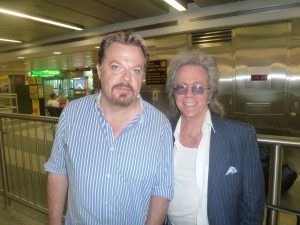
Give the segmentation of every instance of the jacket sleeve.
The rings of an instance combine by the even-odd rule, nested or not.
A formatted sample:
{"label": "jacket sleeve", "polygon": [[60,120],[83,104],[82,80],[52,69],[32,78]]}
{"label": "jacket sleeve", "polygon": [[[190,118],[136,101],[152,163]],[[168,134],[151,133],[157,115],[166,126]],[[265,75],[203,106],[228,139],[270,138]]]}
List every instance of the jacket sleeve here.
{"label": "jacket sleeve", "polygon": [[243,165],[243,193],[241,203],[240,213],[241,217],[241,225],[261,225],[263,221],[264,209],[264,179],[262,167],[259,156],[259,151],[257,139],[255,131],[253,127],[251,127],[244,146]]}

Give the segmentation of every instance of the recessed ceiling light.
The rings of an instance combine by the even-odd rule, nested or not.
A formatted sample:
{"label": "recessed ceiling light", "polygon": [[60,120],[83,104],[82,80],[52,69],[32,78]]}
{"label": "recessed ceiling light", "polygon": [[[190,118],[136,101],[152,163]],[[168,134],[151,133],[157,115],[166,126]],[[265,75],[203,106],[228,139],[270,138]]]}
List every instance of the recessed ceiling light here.
{"label": "recessed ceiling light", "polygon": [[59,22],[52,20],[50,20],[38,17],[32,16],[22,13],[1,8],[0,9],[0,13],[2,13],[15,16],[29,19],[45,23],[51,24],[57,26],[63,27],[75,30],[83,30],[83,28],[79,26],[75,26],[70,24],[67,24]]}
{"label": "recessed ceiling light", "polygon": [[180,0],[164,0],[164,1],[174,8],[179,11],[186,11],[186,9],[183,5],[183,4],[178,1]]}
{"label": "recessed ceiling light", "polygon": [[8,42],[21,43],[23,42],[21,41],[8,39],[0,38],[0,41]]}
{"label": "recessed ceiling light", "polygon": [[19,57],[16,58],[20,59],[25,59],[25,57],[19,56]]}
{"label": "recessed ceiling light", "polygon": [[61,52],[53,52],[53,54],[57,55],[61,54]]}

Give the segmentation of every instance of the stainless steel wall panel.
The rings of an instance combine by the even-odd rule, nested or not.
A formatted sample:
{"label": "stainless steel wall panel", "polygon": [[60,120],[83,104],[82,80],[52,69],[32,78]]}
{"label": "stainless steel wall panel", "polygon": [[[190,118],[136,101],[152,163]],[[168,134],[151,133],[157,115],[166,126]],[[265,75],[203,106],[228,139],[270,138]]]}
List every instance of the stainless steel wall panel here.
{"label": "stainless steel wall panel", "polygon": [[155,38],[155,46],[156,50],[177,49],[176,50],[183,48],[185,49],[187,47],[188,39],[188,35],[186,34],[180,34],[182,35],[178,35],[162,37]]}
{"label": "stainless steel wall panel", "polygon": [[[285,97],[284,95],[286,83],[286,47],[282,44],[281,40],[268,40],[268,42],[262,41],[257,46],[253,46],[249,43],[244,45],[240,44],[236,49],[235,72],[236,70],[235,89],[235,95],[236,105],[235,112],[245,112],[245,103],[271,103],[271,114],[283,114],[284,112]],[[251,75],[267,75],[267,80],[251,81]],[[270,50],[274,54],[272,55],[267,54]],[[264,71],[261,68],[270,68]]]}
{"label": "stainless steel wall panel", "polygon": [[290,64],[290,70],[288,96],[288,104],[286,113],[286,117],[287,125],[286,127],[288,135],[296,136],[300,136],[300,59],[300,36],[296,38],[294,38],[291,42],[291,52],[289,60]]}
{"label": "stainless steel wall panel", "polygon": [[[287,68],[286,64],[287,48],[288,38],[287,40],[288,27],[288,23],[273,24],[249,27],[237,28],[234,33],[235,33],[233,42],[235,51],[235,88],[234,93],[235,105],[234,112],[237,119],[254,125],[259,133],[271,133],[280,135],[285,126],[284,119],[285,119],[286,89]],[[252,80],[251,75],[267,75],[267,80]]]}
{"label": "stainless steel wall panel", "polygon": [[295,19],[297,20],[294,20],[290,23],[292,24],[291,27],[291,36],[294,36],[299,37],[300,35],[300,19]]}
{"label": "stainless steel wall panel", "polygon": [[237,42],[243,42],[259,40],[266,39],[270,39],[286,37],[289,31],[288,22],[279,22],[277,23],[261,24],[243,27],[236,28],[234,34],[234,41]]}

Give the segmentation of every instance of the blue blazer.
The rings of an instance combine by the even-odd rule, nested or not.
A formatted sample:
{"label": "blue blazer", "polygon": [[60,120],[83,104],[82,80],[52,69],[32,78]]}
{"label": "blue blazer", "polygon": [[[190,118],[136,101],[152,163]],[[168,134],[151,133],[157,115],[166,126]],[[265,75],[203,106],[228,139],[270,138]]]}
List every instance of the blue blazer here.
{"label": "blue blazer", "polygon": [[252,126],[233,120],[213,115],[212,116],[212,121],[215,131],[211,133],[208,182],[208,202],[207,206],[209,225],[261,225],[263,221],[264,207],[264,179],[262,167],[259,156],[259,152],[256,134]]}
{"label": "blue blazer", "polygon": [[233,120],[218,116],[212,114],[212,121],[215,132],[211,131],[208,183],[208,192],[207,209],[209,225],[261,225],[263,222],[264,206],[264,179],[262,167],[259,156],[258,144],[255,130],[252,126]]}

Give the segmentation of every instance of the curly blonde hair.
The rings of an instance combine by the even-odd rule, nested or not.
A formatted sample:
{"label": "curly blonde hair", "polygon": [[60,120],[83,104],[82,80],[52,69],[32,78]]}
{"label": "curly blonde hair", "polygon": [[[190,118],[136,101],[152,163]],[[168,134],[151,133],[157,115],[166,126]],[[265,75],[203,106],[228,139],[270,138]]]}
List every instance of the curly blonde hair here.
{"label": "curly blonde hair", "polygon": [[215,62],[212,57],[198,49],[189,49],[185,50],[181,50],[170,63],[167,74],[167,81],[166,83],[171,110],[175,115],[178,115],[179,111],[175,101],[175,96],[174,88],[176,85],[175,80],[178,70],[182,67],[186,65],[197,65],[203,67],[206,71],[208,75],[208,87],[210,88],[211,98],[208,106],[211,112],[223,116],[224,112],[223,107],[217,98],[218,91],[218,87],[219,75],[217,66]]}

